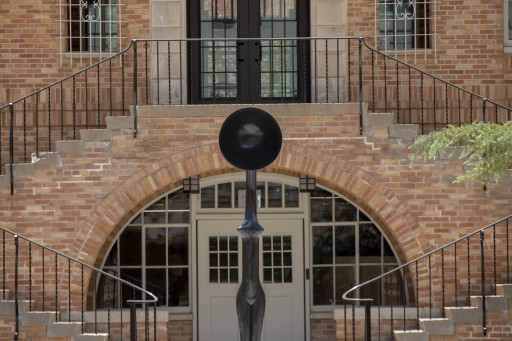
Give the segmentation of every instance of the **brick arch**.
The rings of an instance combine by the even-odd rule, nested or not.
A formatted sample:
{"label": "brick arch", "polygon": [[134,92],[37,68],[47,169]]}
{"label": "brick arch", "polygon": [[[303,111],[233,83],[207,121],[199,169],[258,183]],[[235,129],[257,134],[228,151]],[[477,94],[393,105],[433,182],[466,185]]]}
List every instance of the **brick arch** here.
{"label": "brick arch", "polygon": [[[119,185],[102,200],[83,225],[74,243],[71,251],[74,256],[89,264],[100,266],[110,244],[127,222],[141,209],[154,199],[180,186],[183,178],[199,174],[202,178],[210,176],[237,171],[224,160],[216,142],[208,145],[192,148],[164,158],[142,169]],[[400,199],[386,186],[357,166],[314,149],[285,141],[281,153],[272,165],[262,171],[294,176],[303,173],[316,177],[318,183],[341,194],[364,210],[382,229],[402,262],[408,261],[423,254],[430,249],[430,245],[414,218]]]}

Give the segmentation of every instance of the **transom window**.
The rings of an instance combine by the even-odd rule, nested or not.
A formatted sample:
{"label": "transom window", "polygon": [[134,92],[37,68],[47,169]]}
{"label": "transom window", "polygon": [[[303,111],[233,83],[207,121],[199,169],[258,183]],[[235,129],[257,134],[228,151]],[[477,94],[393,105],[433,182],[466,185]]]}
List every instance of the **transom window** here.
{"label": "transom window", "polygon": [[388,50],[426,49],[431,47],[431,23],[432,19],[430,14],[432,6],[435,6],[435,0],[378,0],[379,30],[380,41],[379,44],[381,49]]}
{"label": "transom window", "polygon": [[[158,305],[174,307],[188,307],[190,303],[190,294],[189,281],[190,271],[189,242],[190,218],[189,195],[179,190],[160,198],[131,220],[120,235],[115,241],[104,263],[103,270],[120,277],[155,294],[158,298]],[[111,302],[102,302],[101,297],[114,297],[116,306],[127,307],[126,300],[133,299],[134,292],[128,287],[123,285],[121,289],[113,282],[102,278],[99,284],[98,307],[110,306]]]}
{"label": "transom window", "polygon": [[68,52],[90,52],[99,53],[103,52],[110,53],[118,51],[119,33],[119,12],[121,0],[66,0],[66,6],[65,13],[61,13],[61,18],[68,18],[61,23],[67,27],[61,28],[61,32],[69,32],[67,37],[61,36],[68,48]]}
{"label": "transom window", "polygon": [[[201,208],[245,208],[245,181],[238,181],[236,182],[226,182],[201,188],[201,199],[200,204]],[[256,190],[257,192],[257,208],[295,208],[299,207],[299,191],[298,187],[281,183],[273,182],[258,181]]]}
{"label": "transom window", "polygon": [[[380,230],[362,211],[341,197],[322,189],[318,188],[310,195],[310,212],[312,239],[312,260],[313,306],[329,306],[345,304],[341,296],[351,288],[398,266],[398,262],[393,251]],[[376,304],[402,304],[403,294],[403,286],[400,278],[394,278],[383,285],[379,283],[371,287],[364,293],[364,297],[374,298]]]}

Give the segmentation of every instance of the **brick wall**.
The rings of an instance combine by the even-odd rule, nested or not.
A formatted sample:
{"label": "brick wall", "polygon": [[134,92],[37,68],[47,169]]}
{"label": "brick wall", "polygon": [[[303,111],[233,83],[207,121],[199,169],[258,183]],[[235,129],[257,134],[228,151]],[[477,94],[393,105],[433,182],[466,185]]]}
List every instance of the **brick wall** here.
{"label": "brick wall", "polygon": [[[34,173],[15,171],[15,195],[11,197],[8,182],[2,179],[4,187],[0,189],[0,210],[3,226],[76,257],[89,264],[100,265],[112,241],[123,226],[137,212],[155,198],[181,185],[182,178],[198,174],[203,177],[236,171],[222,159],[216,140],[221,123],[237,106],[200,106],[196,107],[142,107],[139,111],[139,136],[133,139],[132,129],[112,130],[112,141],[84,142],[84,151],[61,152],[55,164],[36,164]],[[262,107],[274,114],[281,125],[285,139],[282,151],[274,163],[262,171],[294,176],[304,173],[317,177],[317,183],[340,193],[359,206],[380,226],[403,263],[510,213],[510,196],[512,183],[505,181],[486,194],[478,184],[453,184],[454,177],[464,171],[460,161],[443,160],[433,163],[411,165],[408,159],[410,139],[389,138],[387,129],[366,127],[364,136],[359,135],[358,105],[313,105],[279,105]],[[47,260],[47,301],[52,305],[55,289],[53,259]],[[80,286],[80,267],[72,266],[72,288]],[[65,274],[58,276],[59,287],[65,296],[68,285]],[[446,267],[453,266],[453,251],[445,254]],[[13,262],[13,247],[9,245],[6,260],[7,264]],[[80,307],[80,294],[71,296],[72,306]],[[34,271],[38,285],[35,291],[41,290],[41,273]],[[23,266],[28,267],[28,256],[25,250],[21,255]],[[420,290],[427,290],[426,279],[420,277]],[[42,263],[37,249],[32,256],[35,263]],[[7,271],[7,283],[12,283],[12,271]],[[89,283],[89,271],[85,272],[84,283]],[[446,290],[451,290],[453,282],[446,282]],[[177,326],[187,333],[188,327]],[[439,259],[433,259],[433,265],[439,264]],[[27,270],[22,281],[27,282]],[[313,328],[323,328],[321,322]],[[423,264],[420,272],[426,273]]]}
{"label": "brick wall", "polygon": [[[0,71],[0,104],[4,104],[17,99],[62,78],[91,64],[87,53],[82,61],[76,57],[71,60],[68,55],[64,55],[61,62],[60,54],[61,50],[59,15],[60,3],[66,1],[54,0],[41,2],[33,0],[25,1],[21,4],[17,1],[11,0],[4,0],[0,6],[0,63],[2,67]],[[124,37],[120,45],[124,49],[129,45],[131,38],[149,38],[149,2],[145,1],[123,0],[121,32]],[[97,62],[99,57],[93,56],[92,61]]]}

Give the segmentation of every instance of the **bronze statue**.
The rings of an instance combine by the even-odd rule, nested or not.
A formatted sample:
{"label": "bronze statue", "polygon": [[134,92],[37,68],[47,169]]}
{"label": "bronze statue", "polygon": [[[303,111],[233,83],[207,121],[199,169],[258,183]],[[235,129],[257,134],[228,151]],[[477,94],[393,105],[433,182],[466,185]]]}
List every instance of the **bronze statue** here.
{"label": "bronze statue", "polygon": [[280,151],[282,143],[282,135],[279,126],[273,117],[265,111],[254,108],[245,108],[236,111],[229,116],[222,125],[219,136],[219,143],[222,154],[233,166],[246,170],[246,201],[244,222],[237,228],[242,237],[242,281],[237,296],[236,305],[239,323],[241,341],[260,341],[265,311],[265,295],[259,279],[259,236],[265,229],[258,223],[256,209],[256,170],[267,166],[274,161]]}

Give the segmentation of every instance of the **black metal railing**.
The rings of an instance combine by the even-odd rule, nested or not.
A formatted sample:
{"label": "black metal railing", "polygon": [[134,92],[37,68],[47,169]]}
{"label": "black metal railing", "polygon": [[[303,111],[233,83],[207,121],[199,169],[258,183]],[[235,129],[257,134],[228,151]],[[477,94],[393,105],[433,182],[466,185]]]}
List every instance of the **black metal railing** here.
{"label": "black metal railing", "polygon": [[[364,307],[364,321],[359,322],[367,328],[360,328],[359,335],[353,334],[354,339],[393,339],[393,332],[399,330],[419,330],[419,318],[445,317],[445,308],[470,306],[470,296],[482,296],[482,332],[485,336],[488,332],[486,300],[489,295],[496,295],[496,285],[511,283],[510,252],[510,229],[512,225],[512,214],[487,226],[458,239],[381,275],[352,288],[342,295],[343,299],[357,305]],[[383,305],[382,298],[391,291],[403,289],[406,295],[396,299],[388,299]],[[354,318],[351,323],[357,323]]]}
{"label": "black metal railing", "polygon": [[[107,333],[109,340],[156,340],[157,336],[156,313],[157,297],[150,292],[141,288],[130,281],[103,271],[9,230],[0,227],[2,267],[1,287],[3,300],[8,299],[8,291],[14,292],[15,313],[14,340],[18,339],[20,327],[20,310],[51,312],[54,313],[55,322],[62,321],[81,323],[81,333]],[[143,308],[144,315],[143,327],[137,326],[136,308]],[[98,282],[102,282],[109,290],[98,293],[96,289]],[[121,323],[111,324],[111,314],[119,314]],[[131,317],[123,322],[123,308],[129,308]],[[98,312],[106,312],[107,320],[98,321]],[[89,312],[94,315],[94,321],[86,320],[85,315]],[[148,312],[152,310],[152,321]],[[20,304],[25,304],[23,310]]]}
{"label": "black metal railing", "polygon": [[[103,128],[107,116],[132,115],[134,119],[133,136],[137,136],[137,105],[182,105],[204,103],[244,103],[236,78],[237,68],[238,47],[249,41],[256,41],[260,47],[260,62],[269,64],[261,71],[272,80],[265,83],[259,79],[261,91],[252,101],[256,103],[276,102],[280,103],[297,102],[334,103],[359,102],[360,130],[362,134],[363,102],[367,102],[372,112],[395,112],[398,123],[420,124],[422,134],[450,125],[459,125],[476,121],[506,122],[512,118],[510,108],[453,84],[370,47],[362,37],[309,37],[304,38],[276,38],[133,40],[126,49],[65,78],[0,108],[0,165],[31,162],[31,153],[38,158],[42,153],[53,151],[55,140],[77,139],[80,129]],[[11,193],[14,187],[11,168]],[[198,57],[203,69],[197,66]],[[0,166],[0,175],[5,172]]]}

